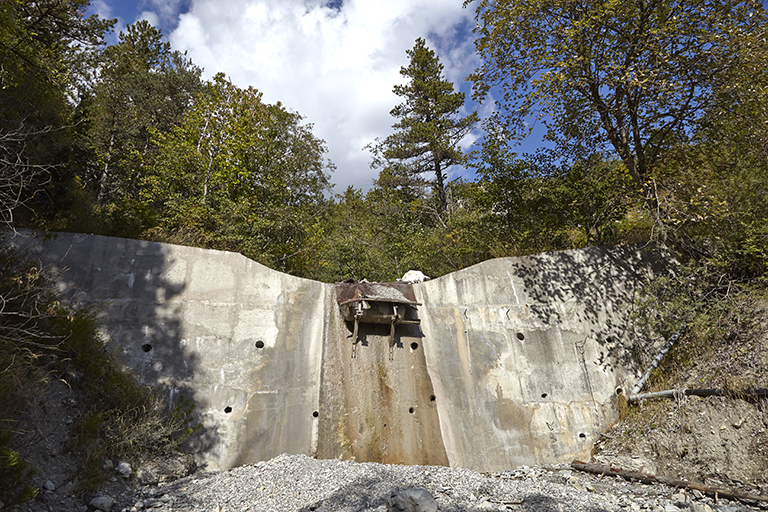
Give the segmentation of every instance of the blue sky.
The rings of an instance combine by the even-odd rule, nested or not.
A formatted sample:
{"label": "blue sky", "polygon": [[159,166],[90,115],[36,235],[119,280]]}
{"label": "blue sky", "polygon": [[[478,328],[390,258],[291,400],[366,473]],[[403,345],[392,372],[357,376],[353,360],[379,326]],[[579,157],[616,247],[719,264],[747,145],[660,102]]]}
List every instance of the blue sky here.
{"label": "blue sky", "polygon": [[[313,132],[327,143],[330,158],[337,167],[332,178],[339,193],[349,185],[368,190],[379,171],[369,168],[370,154],[362,149],[368,142],[389,136],[394,119],[388,113],[400,100],[392,91],[394,84],[403,83],[399,67],[409,64],[405,51],[412,48],[416,37],[426,38],[429,47],[436,51],[445,67],[445,76],[467,95],[469,109],[478,109],[482,116],[490,113],[492,101],[479,106],[470,103],[470,87],[463,79],[479,64],[474,52],[471,29],[474,25],[472,9],[462,9],[462,0],[91,0],[91,12],[118,20],[117,29],[143,18],[161,29],[175,50],[186,51],[194,63],[203,68],[205,79],[223,71],[238,87],[252,86],[261,91],[269,103],[281,102],[288,108],[305,116],[305,121],[314,125]],[[536,141],[532,139],[525,144],[525,151],[535,152]],[[467,137],[462,144],[468,149],[479,133]],[[450,179],[466,174],[462,169],[452,169]]]}

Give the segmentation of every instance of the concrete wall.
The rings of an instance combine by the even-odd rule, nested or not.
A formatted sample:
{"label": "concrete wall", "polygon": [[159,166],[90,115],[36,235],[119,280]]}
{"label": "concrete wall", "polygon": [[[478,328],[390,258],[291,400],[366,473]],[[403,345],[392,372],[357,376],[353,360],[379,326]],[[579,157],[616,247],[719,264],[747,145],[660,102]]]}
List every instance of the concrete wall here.
{"label": "concrete wall", "polygon": [[204,429],[193,445],[201,461],[216,469],[267,459],[282,453],[302,453],[319,457],[415,464],[443,464],[489,471],[529,464],[587,458],[593,442],[617,418],[616,387],[630,387],[638,372],[636,345],[629,328],[627,309],[640,277],[651,265],[643,254],[628,250],[596,249],[492,260],[414,287],[422,326],[399,326],[393,347],[388,346],[388,326],[364,326],[353,358],[350,325],[341,318],[332,286],[275,272],[238,254],[91,235],[60,234],[47,242],[17,235],[15,243],[62,272],[58,283],[66,299],[76,305],[95,304],[100,307],[105,342],[147,383],[164,389],[171,405],[182,395],[192,399]]}
{"label": "concrete wall", "polygon": [[106,342],[145,383],[162,387],[168,394],[170,404],[182,395],[194,400],[204,430],[194,443],[202,461],[212,468],[230,467],[251,461],[264,460],[283,453],[314,453],[317,441],[317,421],[312,412],[318,411],[325,313],[322,299],[326,285],[273,271],[238,254],[116,238],[61,233],[47,242],[24,241],[32,253],[61,270],[60,288],[67,300],[77,305],[96,304],[102,309],[101,318]]}
{"label": "concrete wall", "polygon": [[625,249],[589,249],[492,260],[417,286],[417,299],[425,305],[420,309],[428,369],[435,389],[440,425],[450,465],[488,472],[530,463],[569,462],[575,458],[588,459],[595,440],[617,420],[616,390],[636,380],[638,366],[631,354],[636,344],[630,329],[629,306],[640,276],[635,270],[651,268],[643,254]]}

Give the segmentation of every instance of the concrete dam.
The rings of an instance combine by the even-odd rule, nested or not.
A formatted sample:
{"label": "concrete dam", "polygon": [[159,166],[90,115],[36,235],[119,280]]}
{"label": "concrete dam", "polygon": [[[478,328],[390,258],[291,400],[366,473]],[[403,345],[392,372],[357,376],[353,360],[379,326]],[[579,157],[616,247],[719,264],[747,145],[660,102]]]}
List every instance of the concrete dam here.
{"label": "concrete dam", "polygon": [[[279,273],[235,253],[100,236],[62,233],[45,240],[17,234],[13,240],[31,256],[59,270],[58,285],[64,299],[74,306],[97,305],[104,344],[145,383],[165,391],[170,407],[182,396],[192,400],[202,429],[189,446],[200,462],[215,470],[268,459],[283,453],[399,464],[446,465],[490,472],[526,465],[588,459],[595,440],[618,419],[617,394],[626,393],[641,373],[644,350],[633,332],[630,315],[633,298],[653,266],[653,255],[629,248],[596,248],[490,260],[442,277],[413,285],[389,285],[390,303],[410,311],[410,322],[368,323],[363,312],[377,300],[365,295],[368,288],[350,284],[358,299],[348,303],[361,322],[343,318],[340,296],[345,284],[326,284]],[[397,293],[411,298],[399,302]]]}

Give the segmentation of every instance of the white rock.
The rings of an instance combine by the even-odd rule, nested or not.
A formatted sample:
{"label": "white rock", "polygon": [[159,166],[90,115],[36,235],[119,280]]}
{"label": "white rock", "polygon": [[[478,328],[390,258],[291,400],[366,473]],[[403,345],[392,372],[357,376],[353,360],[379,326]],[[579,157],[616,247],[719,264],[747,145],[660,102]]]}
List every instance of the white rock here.
{"label": "white rock", "polygon": [[404,275],[400,280],[401,282],[410,283],[418,283],[423,282],[430,279],[428,276],[424,275],[421,271],[415,270],[410,270],[404,274]]}
{"label": "white rock", "polygon": [[125,478],[131,477],[132,471],[131,467],[129,463],[124,461],[122,461],[116,466],[116,471],[121,474]]}
{"label": "white rock", "polygon": [[44,485],[44,488],[49,491],[52,492],[55,490],[55,485],[51,480],[47,480]]}
{"label": "white rock", "polygon": [[98,510],[105,512],[109,512],[114,503],[114,499],[110,497],[106,496],[100,496],[102,497],[97,497],[91,500],[89,504],[92,507]]}
{"label": "white rock", "polygon": [[415,488],[411,489],[407,489],[393,493],[386,501],[387,511],[390,512],[437,512],[438,508],[437,502],[434,498],[427,490],[420,488]]}

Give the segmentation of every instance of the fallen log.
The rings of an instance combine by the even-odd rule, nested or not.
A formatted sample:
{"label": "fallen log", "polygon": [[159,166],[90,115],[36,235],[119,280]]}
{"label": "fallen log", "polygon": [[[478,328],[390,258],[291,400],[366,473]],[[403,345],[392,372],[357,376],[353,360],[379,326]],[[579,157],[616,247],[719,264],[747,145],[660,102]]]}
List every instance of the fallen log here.
{"label": "fallen log", "polygon": [[751,494],[729,489],[715,488],[698,483],[647,474],[639,472],[622,470],[614,467],[574,460],[570,465],[573,469],[594,474],[614,477],[618,476],[628,481],[635,481],[646,484],[660,483],[672,487],[686,489],[697,490],[701,492],[712,496],[716,499],[721,498],[734,499],[742,501],[764,502],[768,502],[768,496]]}

